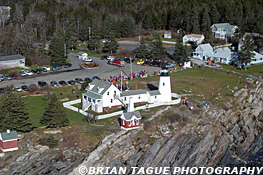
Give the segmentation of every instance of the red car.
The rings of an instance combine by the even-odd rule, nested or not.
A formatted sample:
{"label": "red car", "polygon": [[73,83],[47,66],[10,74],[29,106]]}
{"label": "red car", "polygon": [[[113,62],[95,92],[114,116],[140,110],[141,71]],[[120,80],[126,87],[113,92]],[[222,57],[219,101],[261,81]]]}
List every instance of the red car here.
{"label": "red car", "polygon": [[17,76],[19,75],[15,72],[11,72],[13,73],[9,73],[9,76],[13,76],[13,75]]}
{"label": "red car", "polygon": [[119,67],[124,66],[124,61],[117,60],[113,60],[113,61],[110,60],[109,59],[108,64],[119,66]]}
{"label": "red car", "polygon": [[141,65],[145,66],[151,63],[149,62],[151,61],[143,61],[145,62]]}

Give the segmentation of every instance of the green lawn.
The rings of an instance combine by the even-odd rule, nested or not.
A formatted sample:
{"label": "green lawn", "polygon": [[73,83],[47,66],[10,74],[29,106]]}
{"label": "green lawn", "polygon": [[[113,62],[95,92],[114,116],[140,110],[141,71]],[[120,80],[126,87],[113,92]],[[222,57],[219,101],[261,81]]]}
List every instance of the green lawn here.
{"label": "green lawn", "polygon": [[258,76],[263,76],[263,73],[260,73],[260,71],[263,71],[263,64],[250,66],[251,67],[247,67],[247,70],[239,70],[234,67],[235,66],[227,65],[223,65],[222,63],[222,67],[225,69],[232,71],[238,72],[244,74],[248,74]]}

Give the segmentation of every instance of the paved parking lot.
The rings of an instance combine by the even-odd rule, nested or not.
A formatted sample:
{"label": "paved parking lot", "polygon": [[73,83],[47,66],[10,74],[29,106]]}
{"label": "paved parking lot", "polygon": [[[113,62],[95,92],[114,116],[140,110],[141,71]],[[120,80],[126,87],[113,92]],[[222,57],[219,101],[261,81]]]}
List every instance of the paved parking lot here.
{"label": "paved parking lot", "polygon": [[[108,78],[111,76],[118,76],[121,74],[121,70],[122,70],[128,74],[132,71],[131,70],[130,64],[125,63],[123,67],[119,67],[107,64],[107,60],[100,60],[100,58],[96,57],[91,57],[94,61],[100,65],[100,67],[92,69],[82,69],[79,65],[82,61],[77,58],[77,54],[69,54],[69,58],[70,58],[72,64],[72,68],[65,68],[60,70],[56,72],[44,73],[43,74],[24,77],[19,77],[18,79],[10,80],[5,80],[1,82],[0,83],[0,87],[5,87],[12,84],[15,86],[27,85],[32,84],[37,84],[39,80],[40,81],[46,81],[49,85],[50,81],[58,81],[56,82],[63,80],[67,81],[69,80],[73,80],[78,77],[83,79],[87,77],[92,78],[93,76],[97,76],[101,78]],[[159,71],[160,69],[161,68],[157,67],[137,65],[133,62],[132,69],[134,73],[135,73],[139,72],[143,70],[148,71],[149,74],[153,74],[155,71]]]}

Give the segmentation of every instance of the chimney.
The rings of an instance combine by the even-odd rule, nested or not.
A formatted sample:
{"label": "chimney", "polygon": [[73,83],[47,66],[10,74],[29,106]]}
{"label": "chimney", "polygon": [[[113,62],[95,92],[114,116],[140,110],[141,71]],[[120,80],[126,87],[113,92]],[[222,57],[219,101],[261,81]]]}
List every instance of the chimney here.
{"label": "chimney", "polygon": [[129,99],[128,110],[128,112],[133,112],[134,110],[134,104],[133,99],[131,96]]}
{"label": "chimney", "polygon": [[11,130],[7,129],[7,133],[10,133],[10,131]]}

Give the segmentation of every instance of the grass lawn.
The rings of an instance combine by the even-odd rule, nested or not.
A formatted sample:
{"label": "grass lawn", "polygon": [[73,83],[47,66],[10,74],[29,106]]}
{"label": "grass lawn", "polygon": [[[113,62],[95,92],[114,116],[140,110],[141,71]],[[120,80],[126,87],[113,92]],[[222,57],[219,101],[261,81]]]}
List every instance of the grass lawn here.
{"label": "grass lawn", "polygon": [[236,67],[230,65],[226,65],[222,64],[221,66],[225,69],[232,71],[238,72],[243,74],[247,74],[257,76],[263,76],[263,73],[260,73],[260,71],[263,71],[263,64],[250,66],[251,67],[247,67],[247,70],[239,70],[235,68]]}
{"label": "grass lawn", "polygon": [[176,39],[174,38],[163,38],[162,36],[161,40],[165,41],[176,42]]}
{"label": "grass lawn", "polygon": [[[68,98],[70,100],[76,100],[77,98],[77,94],[79,94],[79,98],[81,98],[81,94],[85,91],[80,91],[77,87],[82,85],[78,84],[76,85],[70,86],[70,85],[68,86],[56,88],[53,88],[53,92],[55,93],[58,98]],[[75,93],[75,94],[72,93],[72,89],[74,89]],[[63,95],[59,95],[61,94],[62,91],[63,93]]]}
{"label": "grass lawn", "polygon": [[83,52],[88,54],[88,56],[101,57],[102,55],[106,55],[104,54],[98,54],[94,53],[91,51],[86,50],[74,49],[76,50],[71,51],[73,50],[68,50],[68,52],[69,52],[77,54],[80,52]]}

